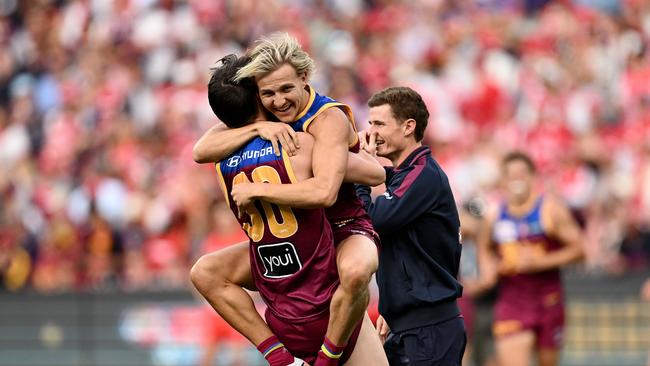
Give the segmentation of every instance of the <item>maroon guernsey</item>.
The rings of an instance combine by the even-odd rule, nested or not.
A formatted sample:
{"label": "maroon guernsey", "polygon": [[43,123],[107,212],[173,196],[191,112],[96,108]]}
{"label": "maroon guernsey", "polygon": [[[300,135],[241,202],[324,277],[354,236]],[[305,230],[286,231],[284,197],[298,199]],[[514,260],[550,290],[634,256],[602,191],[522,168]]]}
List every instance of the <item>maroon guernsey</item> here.
{"label": "maroon guernsey", "polygon": [[336,252],[333,242],[332,230],[323,209],[300,209],[277,205],[266,202],[255,201],[252,207],[239,215],[237,206],[233,202],[230,193],[233,184],[244,182],[295,183],[296,181],[289,159],[285,153],[280,158],[274,154],[271,143],[260,138],[256,138],[216,165],[223,191],[227,193],[229,206],[246,232],[250,239],[250,251],[251,269],[255,284],[273,316],[286,321],[300,321],[318,317],[327,313],[332,296],[339,283],[336,262]]}
{"label": "maroon guernsey", "polygon": [[[336,201],[331,207],[324,209],[334,232],[334,241],[336,245],[349,236],[356,234],[366,235],[379,244],[379,239],[372,226],[371,220],[357,195],[353,183],[349,183],[343,182],[339,190]],[[290,124],[295,131],[302,132],[308,132],[309,125],[313,122],[316,117],[329,108],[339,108],[345,113],[355,130],[354,117],[350,107],[329,97],[320,95],[310,88],[310,98],[306,107],[298,116],[296,121]],[[349,151],[355,153],[359,152],[360,146],[358,138],[355,143],[349,147]]]}
{"label": "maroon guernsey", "polygon": [[[559,268],[536,273],[501,275],[499,281],[499,293],[494,309],[494,320],[493,331],[496,337],[506,336],[527,329],[533,330],[538,346],[546,348],[558,348],[561,343],[565,317],[564,308],[564,298]],[[495,223],[492,237],[497,247],[499,255],[504,262],[516,263],[522,247],[530,248],[534,255],[541,256],[558,249],[562,246],[552,238],[548,236],[542,221],[542,205],[545,199],[541,195],[532,210],[525,215],[515,216],[509,213],[506,204],[502,205],[498,219]]]}

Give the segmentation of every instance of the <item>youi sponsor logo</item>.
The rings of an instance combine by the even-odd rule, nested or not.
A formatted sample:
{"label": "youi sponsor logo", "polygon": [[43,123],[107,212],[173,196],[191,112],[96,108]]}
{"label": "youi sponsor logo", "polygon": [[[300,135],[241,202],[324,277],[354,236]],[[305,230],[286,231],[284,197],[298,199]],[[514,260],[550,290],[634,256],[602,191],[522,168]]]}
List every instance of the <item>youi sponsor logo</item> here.
{"label": "youi sponsor logo", "polygon": [[294,245],[288,242],[283,242],[283,243],[264,245],[259,246],[257,250],[265,269],[264,276],[268,278],[282,278],[290,276],[299,271],[302,267],[301,263]]}

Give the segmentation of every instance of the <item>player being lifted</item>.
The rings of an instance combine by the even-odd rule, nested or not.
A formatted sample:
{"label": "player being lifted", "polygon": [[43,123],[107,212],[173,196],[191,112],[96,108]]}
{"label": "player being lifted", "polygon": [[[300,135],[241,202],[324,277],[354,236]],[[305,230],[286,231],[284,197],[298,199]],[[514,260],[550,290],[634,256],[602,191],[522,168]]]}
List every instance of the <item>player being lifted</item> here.
{"label": "player being lifted", "polygon": [[[315,338],[320,345],[326,329],[327,335],[316,360],[316,365],[337,364],[350,339],[348,350],[353,348],[355,337],[362,325],[361,321],[368,301],[367,284],[376,266],[376,250],[374,242],[370,240],[375,234],[362,208],[340,203],[329,209],[328,216],[331,222],[333,213],[337,225],[334,232],[335,240],[343,241],[336,249],[335,262],[338,266],[341,284],[338,288],[334,287],[330,305],[331,315],[319,318],[320,322],[312,321],[301,326],[319,326],[296,332],[291,344],[312,342]],[[257,314],[248,296],[239,286],[249,284],[251,276],[247,250],[240,244],[228,249],[202,257],[192,270],[192,279],[198,289],[224,318],[254,343],[263,348],[273,336]],[[342,151],[344,165],[347,158],[347,142],[356,142],[356,134],[339,107],[349,111],[346,107],[328,98],[319,96],[307,88],[305,75],[299,78],[294,67],[281,61],[280,72],[287,72],[283,66],[287,66],[293,74],[289,81],[269,88],[280,93],[290,93],[290,106],[283,107],[280,116],[291,108],[297,109],[304,104],[306,117],[293,126],[308,126],[312,124],[320,134],[327,150]],[[220,141],[224,142],[221,147],[227,146],[228,153],[233,153],[235,139],[245,140],[238,145],[245,145],[252,137],[244,131],[254,126],[254,130],[265,123],[258,123],[217,133],[218,129],[210,130],[197,144],[195,158],[200,161],[221,160],[220,151],[209,151],[208,157],[201,156],[203,145],[209,145],[208,150]],[[286,187],[291,192],[306,192],[301,196],[290,199],[292,203],[308,207],[323,205],[332,202],[321,202],[329,195],[321,194],[331,183],[309,178],[302,182],[295,183],[290,186],[278,185],[280,194]],[[350,165],[360,164],[371,167],[370,179],[361,180],[359,176],[354,176],[357,169],[348,169],[348,180],[379,184],[384,178],[383,168],[370,156],[354,154],[350,159]],[[381,364],[386,363],[377,336],[366,341],[359,341],[350,363],[357,359]],[[294,57],[299,48],[293,39],[284,36],[280,38],[286,56]],[[320,157],[322,162],[330,163],[333,158],[331,151],[324,160],[325,151],[318,152],[318,138],[313,145],[313,158]],[[323,164],[331,171],[321,171],[321,175],[336,176],[345,173],[346,169]],[[303,145],[296,156],[308,153],[315,177],[319,166],[311,161],[312,154]],[[230,192],[234,202],[238,199],[235,192],[239,187],[246,185],[253,190],[256,184],[236,184]],[[255,206],[250,198],[247,202],[240,202],[239,207],[249,209]],[[328,126],[338,126],[346,133],[333,133],[328,130]],[[309,97],[299,101],[301,94],[291,88],[305,91]],[[301,141],[305,144],[312,137],[306,134]],[[232,108],[224,108],[224,113],[232,113]],[[227,93],[224,98],[231,98],[235,93]],[[270,149],[276,143],[272,141],[267,143]],[[221,101],[211,96],[211,103]],[[331,141],[331,136],[338,137],[339,141]],[[274,200],[263,198],[268,204]],[[223,121],[230,116],[219,116]],[[262,185],[267,191],[271,185]],[[265,85],[261,77],[259,85]],[[290,126],[279,123],[274,124],[280,126]],[[363,352],[369,348],[373,352]],[[352,141],[347,136],[355,137]],[[276,202],[282,205],[287,202]]]}

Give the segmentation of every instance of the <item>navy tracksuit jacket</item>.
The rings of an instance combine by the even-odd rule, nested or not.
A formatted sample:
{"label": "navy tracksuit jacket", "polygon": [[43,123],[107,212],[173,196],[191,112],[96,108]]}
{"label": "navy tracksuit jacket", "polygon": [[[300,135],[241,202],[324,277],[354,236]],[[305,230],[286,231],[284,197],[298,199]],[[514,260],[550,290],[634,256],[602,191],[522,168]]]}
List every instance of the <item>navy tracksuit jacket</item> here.
{"label": "navy tracksuit jacket", "polygon": [[432,157],[429,147],[423,146],[416,149],[398,168],[386,168],[386,192],[372,201],[369,187],[357,185],[357,193],[364,203],[382,243],[377,274],[379,293],[379,312],[386,320],[392,331],[397,332],[438,323],[458,316],[459,310],[455,300],[462,295],[462,287],[457,280],[461,251],[459,230],[460,224],[457,210],[447,176]]}

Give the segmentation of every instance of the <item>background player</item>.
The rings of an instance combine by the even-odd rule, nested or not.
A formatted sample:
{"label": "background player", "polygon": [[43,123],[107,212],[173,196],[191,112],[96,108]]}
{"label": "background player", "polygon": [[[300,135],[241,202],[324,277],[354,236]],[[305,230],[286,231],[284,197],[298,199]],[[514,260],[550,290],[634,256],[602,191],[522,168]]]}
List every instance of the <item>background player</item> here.
{"label": "background player", "polygon": [[487,284],[493,284],[498,279],[499,289],[495,306],[493,330],[498,362],[502,366],[527,366],[531,361],[533,350],[537,350],[539,366],[557,366],[564,324],[564,301],[559,268],[580,259],[582,255],[580,230],[565,204],[550,193],[540,194],[535,188],[535,165],[527,155],[519,152],[512,152],[504,157],[502,164],[503,174],[503,186],[506,198],[497,212],[489,217],[481,231],[478,242],[480,272]]}
{"label": "background player", "polygon": [[[240,216],[240,221],[251,239],[251,261],[236,260],[235,276],[245,285],[251,287],[251,267],[256,286],[269,305],[267,320],[292,353],[311,361],[315,358],[326,329],[329,316],[328,305],[338,282],[335,260],[335,249],[331,240],[331,230],[328,223],[323,224],[324,210],[293,210],[285,206],[272,206],[268,203],[258,203],[245,207],[251,220],[244,222]],[[313,139],[306,134],[303,138],[304,147],[290,159],[286,153],[279,157],[273,154],[271,143],[258,137],[217,165],[224,183],[224,192],[230,192],[232,185],[249,178],[242,170],[251,173],[251,180],[280,183],[288,181],[277,177],[275,171],[286,171],[293,182],[311,177],[311,156]],[[247,60],[230,56],[224,60],[224,65],[216,70],[210,85],[211,104],[218,117],[234,127],[251,118],[250,111],[255,111],[256,88],[232,84],[231,77],[235,69]],[[217,311],[239,331],[256,344],[263,354],[277,341],[256,312],[247,294],[235,284],[228,289],[230,295],[223,298],[207,298]],[[361,324],[356,329],[348,346],[340,359],[347,360],[352,350],[356,350],[348,364],[355,364],[355,360],[380,364],[385,361],[377,338],[366,315],[364,324],[365,330],[355,348]],[[231,253],[241,253],[244,248],[241,244],[225,250],[227,256]],[[282,360],[270,359],[271,364],[285,364],[290,361],[286,354]],[[248,306],[240,307],[231,303],[232,298]],[[319,240],[309,239],[307,234],[322,235]],[[234,212],[241,213],[230,199],[230,205]],[[268,235],[264,233],[264,218],[268,223]],[[279,239],[294,241],[268,244]],[[257,167],[266,162],[274,168]],[[319,212],[320,216],[307,215],[310,211]],[[191,276],[195,281],[196,273],[194,268]],[[295,233],[299,225],[302,234]],[[231,115],[234,111],[240,111],[238,115]],[[271,284],[261,275],[271,279]],[[279,221],[276,214],[282,217]]]}
{"label": "background player", "polygon": [[[238,72],[238,78],[254,77],[257,82],[262,103],[267,110],[275,115],[281,122],[290,123],[293,129],[307,132],[315,138],[312,160],[313,178],[291,185],[267,185],[255,183],[238,184],[231,194],[239,206],[246,206],[255,199],[262,199],[269,202],[303,208],[328,207],[326,211],[333,228],[335,242],[337,246],[337,266],[341,283],[333,297],[330,307],[331,316],[323,347],[316,365],[336,365],[336,357],[345,346],[355,326],[365,313],[369,300],[368,284],[377,267],[377,256],[376,237],[369,218],[355,194],[352,184],[341,184],[345,172],[348,147],[358,152],[358,138],[350,108],[327,97],[318,95],[307,83],[314,68],[313,62],[296,41],[285,33],[278,33],[260,41],[251,53],[252,61]],[[239,129],[214,130],[198,142],[194,152],[198,161],[219,161],[258,134],[257,128],[247,126]],[[197,288],[209,288],[209,282],[217,268],[232,265],[229,259],[209,255],[197,268],[197,272],[204,272],[205,282],[197,277]],[[286,130],[281,134],[287,143],[291,136]]]}

